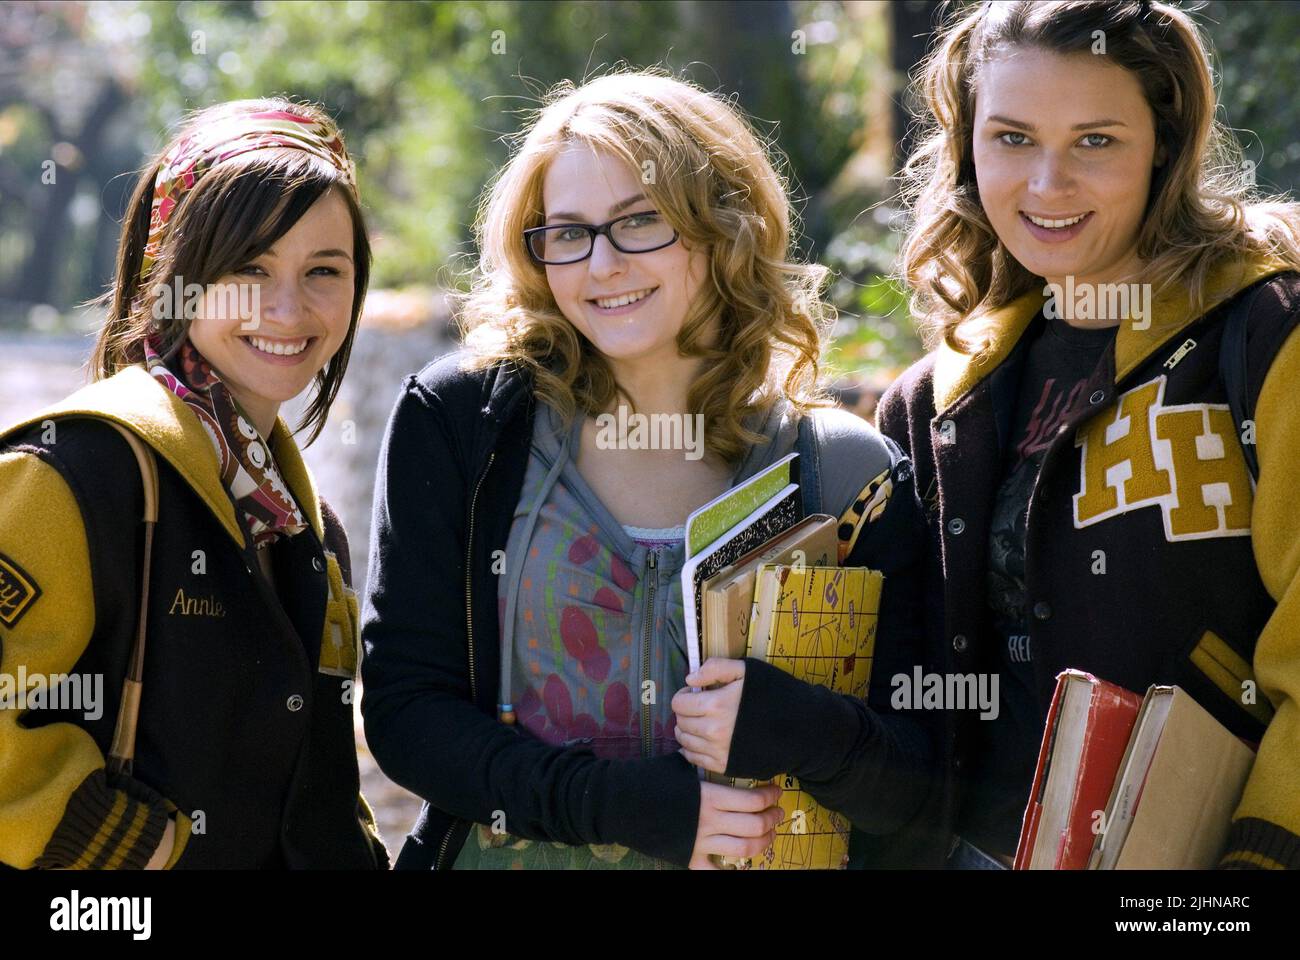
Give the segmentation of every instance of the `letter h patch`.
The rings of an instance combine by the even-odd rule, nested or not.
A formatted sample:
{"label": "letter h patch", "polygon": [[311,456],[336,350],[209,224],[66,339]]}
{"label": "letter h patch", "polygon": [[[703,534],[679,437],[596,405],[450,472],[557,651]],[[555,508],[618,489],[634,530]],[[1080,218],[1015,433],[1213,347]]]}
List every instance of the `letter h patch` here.
{"label": "letter h patch", "polygon": [[1167,541],[1249,535],[1253,489],[1227,406],[1216,404],[1164,404],[1166,379],[1163,375],[1122,395],[1113,409],[1096,416],[1077,430],[1075,446],[1081,448],[1080,493],[1074,496],[1074,526],[1079,529],[1137,509],[1156,506],[1162,513]]}

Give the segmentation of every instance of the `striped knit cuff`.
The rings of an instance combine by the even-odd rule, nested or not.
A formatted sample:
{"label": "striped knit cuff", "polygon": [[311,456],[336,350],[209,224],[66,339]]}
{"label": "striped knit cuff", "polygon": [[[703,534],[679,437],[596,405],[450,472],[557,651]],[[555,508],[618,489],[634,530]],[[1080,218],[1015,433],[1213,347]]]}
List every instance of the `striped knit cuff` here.
{"label": "striped knit cuff", "polygon": [[127,777],[116,777],[111,784],[102,768],[88,775],[69,798],[63,818],[43,852],[33,865],[39,868],[101,869],[142,869],[162,841],[167,819],[175,808],[148,786]]}
{"label": "striped knit cuff", "polygon": [[1227,849],[1220,862],[1220,868],[1227,869],[1300,869],[1300,837],[1269,821],[1257,818],[1241,818],[1233,823],[1229,835]]}

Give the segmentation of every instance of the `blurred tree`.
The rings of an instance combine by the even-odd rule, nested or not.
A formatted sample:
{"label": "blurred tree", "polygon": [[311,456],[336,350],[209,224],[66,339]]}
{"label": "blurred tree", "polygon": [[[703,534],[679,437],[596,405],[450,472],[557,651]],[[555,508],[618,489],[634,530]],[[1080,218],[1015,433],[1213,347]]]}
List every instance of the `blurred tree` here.
{"label": "blurred tree", "polygon": [[76,5],[12,4],[0,9],[0,150],[0,221],[2,261],[6,268],[0,280],[0,300],[31,304],[63,299],[84,281],[84,273],[63,253],[78,248],[73,234],[91,232],[98,221],[96,204],[99,186],[117,170],[105,169],[103,162],[121,157],[109,144],[112,123],[127,106],[130,94],[118,60],[112,54],[115,38],[103,35],[89,9]]}
{"label": "blurred tree", "polygon": [[1295,0],[1212,1],[1204,4],[1196,16],[1216,50],[1216,63],[1221,79],[1221,119],[1233,127],[1244,148],[1245,158],[1262,189],[1294,191],[1300,183],[1300,103],[1286,78],[1300,75],[1300,3]]}
{"label": "blurred tree", "polygon": [[[735,99],[790,157],[787,168],[801,199],[819,198],[857,146],[873,67],[858,28],[860,6],[831,2],[639,2],[301,3],[167,0],[153,3],[16,3],[0,8],[0,297],[0,324],[24,323],[27,306],[50,302],[62,312],[100,291],[110,279],[117,228],[136,168],[166,142],[168,132],[186,111],[226,99],[285,93],[322,102],[337,118],[358,161],[362,195],[375,232],[375,286],[456,281],[444,267],[468,251],[475,198],[508,149],[503,135],[516,132],[548,88],[564,78],[578,82],[618,65],[658,65]],[[808,212],[811,256],[831,237],[834,227],[815,203]],[[50,158],[57,164],[57,190],[39,183],[40,164]]]}

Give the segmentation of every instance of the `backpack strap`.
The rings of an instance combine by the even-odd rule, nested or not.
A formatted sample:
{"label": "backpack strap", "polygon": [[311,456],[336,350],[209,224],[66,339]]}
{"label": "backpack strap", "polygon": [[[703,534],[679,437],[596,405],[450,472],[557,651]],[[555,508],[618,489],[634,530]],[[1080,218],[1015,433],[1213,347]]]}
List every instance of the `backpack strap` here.
{"label": "backpack strap", "polygon": [[149,597],[152,541],[158,515],[159,485],[157,463],[152,449],[129,430],[106,418],[92,418],[103,420],[122,436],[134,453],[140,472],[144,495],[143,518],[145,529],[139,612],[136,631],[111,745],[106,762],[106,771],[109,775],[118,774],[130,776],[132,772],[142,686]]}
{"label": "backpack strap", "polygon": [[799,454],[799,478],[804,516],[822,512],[822,493],[820,477],[820,464],[818,443],[811,416],[805,415],[799,419],[795,449]]}
{"label": "backpack strap", "polygon": [[1252,478],[1258,480],[1259,468],[1255,442],[1244,442],[1242,435],[1248,421],[1253,421],[1253,405],[1248,385],[1247,342],[1249,319],[1254,302],[1267,282],[1257,284],[1246,294],[1235,298],[1225,318],[1219,356],[1219,374],[1226,391],[1235,431]]}

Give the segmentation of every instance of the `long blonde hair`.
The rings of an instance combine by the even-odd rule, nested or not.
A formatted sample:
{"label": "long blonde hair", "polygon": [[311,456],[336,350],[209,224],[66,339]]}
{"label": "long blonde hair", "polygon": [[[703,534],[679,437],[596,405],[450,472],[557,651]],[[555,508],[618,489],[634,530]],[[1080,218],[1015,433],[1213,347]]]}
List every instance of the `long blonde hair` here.
{"label": "long blonde hair", "polygon": [[990,344],[980,318],[1044,283],[1018,263],[996,235],[979,201],[972,145],[977,74],[980,66],[1010,46],[1032,47],[1063,54],[1091,52],[1099,30],[1105,38],[1105,57],[1136,75],[1155,117],[1157,146],[1165,148],[1166,160],[1155,172],[1137,249],[1155,297],[1178,284],[1186,288],[1194,311],[1200,312],[1208,272],[1217,264],[1232,258],[1270,256],[1300,270],[1300,211],[1284,197],[1262,197],[1256,189],[1235,137],[1215,117],[1217,106],[1207,41],[1188,14],[1165,3],[1124,0],[1016,0],[959,10],[944,28],[916,78],[923,132],[903,171],[903,197],[912,214],[900,261],[901,277],[913,293],[913,312],[930,348],[942,341],[960,352],[978,354]]}
{"label": "long blonde hair", "polygon": [[[544,223],[542,185],[551,161],[574,141],[619,156],[641,175],[646,193],[689,246],[707,251],[710,277],[690,309],[677,341],[680,354],[705,360],[687,395],[691,412],[704,414],[706,446],[729,462],[739,461],[748,445],[764,439],[743,426],[742,420],[783,394],[799,413],[828,403],[821,391],[819,364],[822,341],[835,315],[820,295],[829,274],[825,267],[794,262],[790,205],[784,180],[775,170],[767,150],[734,105],[657,70],[613,72],[578,87],[566,80],[549,90],[534,118],[519,134],[511,158],[485,190],[475,225],[480,257],[470,292],[461,298],[459,316],[471,367],[513,362],[534,377],[535,393],[569,419],[579,410],[606,412],[622,392],[607,361],[560,312],[543,269],[528,257],[522,231]],[[703,343],[711,318],[718,318],[718,342]]]}

